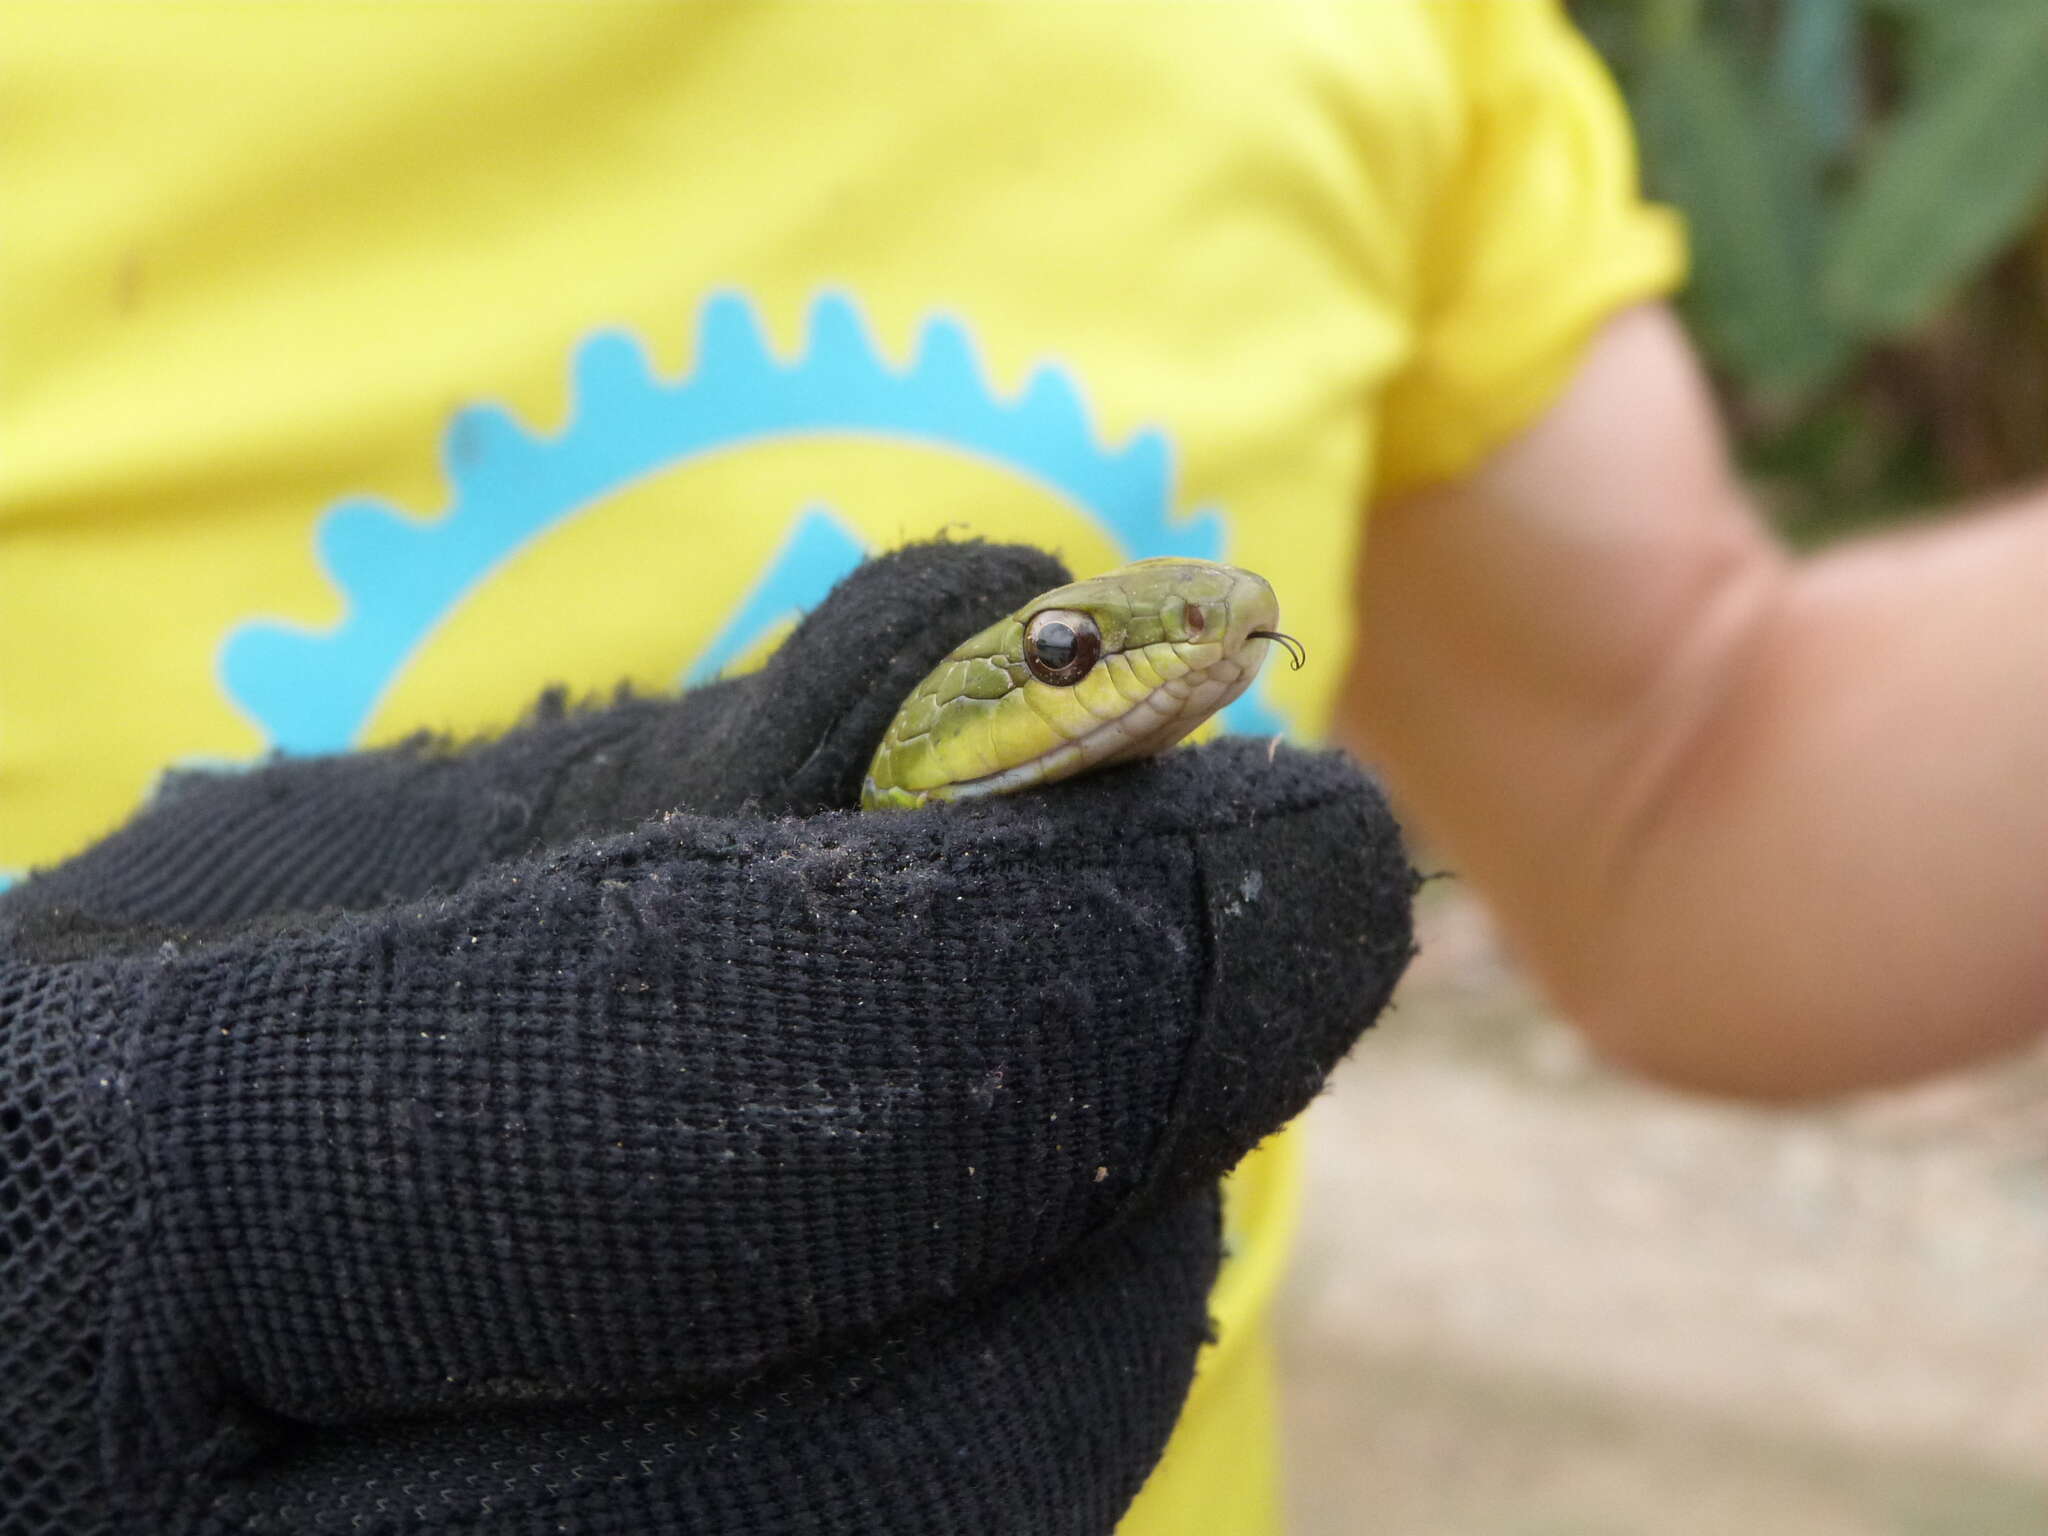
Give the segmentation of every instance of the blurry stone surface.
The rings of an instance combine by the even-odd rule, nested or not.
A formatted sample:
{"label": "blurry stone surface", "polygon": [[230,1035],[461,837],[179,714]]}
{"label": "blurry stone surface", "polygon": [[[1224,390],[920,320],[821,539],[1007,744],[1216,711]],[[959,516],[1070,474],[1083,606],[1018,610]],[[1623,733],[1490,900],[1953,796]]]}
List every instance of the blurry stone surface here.
{"label": "blurry stone surface", "polygon": [[1455,881],[1438,881],[1424,893],[1420,955],[1386,1019],[1354,1052],[1309,1116],[1309,1209],[1281,1317],[1293,1531],[1305,1536],[1350,1532],[1682,1536],[1710,1532],[1933,1536],[2048,1531],[2048,1051],[1893,1093],[1812,1110],[1769,1111],[1674,1095],[1609,1070],[1545,1009],[1501,953],[1482,910]]}

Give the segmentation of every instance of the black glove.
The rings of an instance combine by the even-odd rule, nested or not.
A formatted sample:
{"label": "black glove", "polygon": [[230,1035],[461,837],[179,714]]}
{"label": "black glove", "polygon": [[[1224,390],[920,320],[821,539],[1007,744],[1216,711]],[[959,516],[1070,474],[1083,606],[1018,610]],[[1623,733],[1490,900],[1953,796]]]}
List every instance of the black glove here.
{"label": "black glove", "polygon": [[1111,1529],[1161,1450],[1188,1383],[1219,1249],[1214,1181],[1303,1105],[1384,1000],[1408,955],[1411,876],[1378,793],[1339,757],[1225,742],[1035,793],[908,813],[849,813],[868,754],[908,689],[959,639],[1066,577],[1042,554],[974,544],[922,546],[862,566],[758,674],[664,700],[542,711],[500,741],[457,749],[438,742],[170,780],[149,810],[99,845],[0,900],[0,1532],[1100,1533]]}

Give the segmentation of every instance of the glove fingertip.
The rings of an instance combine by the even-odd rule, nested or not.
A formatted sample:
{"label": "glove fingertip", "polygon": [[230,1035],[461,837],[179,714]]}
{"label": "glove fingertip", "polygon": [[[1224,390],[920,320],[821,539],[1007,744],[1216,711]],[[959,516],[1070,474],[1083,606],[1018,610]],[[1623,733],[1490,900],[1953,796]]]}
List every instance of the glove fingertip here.
{"label": "glove fingertip", "polygon": [[857,804],[862,776],[890,720],[922,678],[962,641],[1070,577],[1058,558],[1030,546],[936,539],[905,546],[863,562],[803,621],[765,666],[760,685],[775,707],[744,722],[744,752],[729,752],[736,806],[751,800],[770,813],[799,814]]}

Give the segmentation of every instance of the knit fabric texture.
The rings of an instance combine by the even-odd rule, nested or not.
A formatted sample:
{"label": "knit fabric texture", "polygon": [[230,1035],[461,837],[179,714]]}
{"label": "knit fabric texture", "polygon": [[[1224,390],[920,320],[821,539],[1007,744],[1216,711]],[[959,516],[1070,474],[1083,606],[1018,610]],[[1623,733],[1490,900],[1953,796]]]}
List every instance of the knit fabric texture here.
{"label": "knit fabric texture", "polygon": [[95,848],[0,899],[0,1532],[1109,1532],[1162,1449],[1189,1381],[1219,1251],[1215,1180],[1303,1105],[1384,1001],[1408,956],[1412,876],[1378,792],[1341,757],[1225,741],[1034,794],[894,815],[844,811],[894,703],[955,640],[1064,578],[1041,554],[981,545],[931,545],[864,565],[759,673],[683,696],[572,710],[556,700],[497,742],[437,742],[173,781],[141,816]]}

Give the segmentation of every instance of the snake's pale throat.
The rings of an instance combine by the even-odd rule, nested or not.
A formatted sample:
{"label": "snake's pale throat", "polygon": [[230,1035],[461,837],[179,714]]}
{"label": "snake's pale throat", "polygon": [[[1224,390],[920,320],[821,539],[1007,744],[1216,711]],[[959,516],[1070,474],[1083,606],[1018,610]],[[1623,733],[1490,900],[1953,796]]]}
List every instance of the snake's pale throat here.
{"label": "snake's pale throat", "polygon": [[1285,646],[1298,667],[1305,658],[1297,641],[1277,631],[1278,605],[1269,583],[1254,573],[1208,561],[1162,559],[1144,561],[1045,594],[956,647],[905,701],[870,764],[861,799],[864,809],[907,808],[927,803],[1007,792],[1160,752],[1177,742],[1249,687],[1272,644]]}

